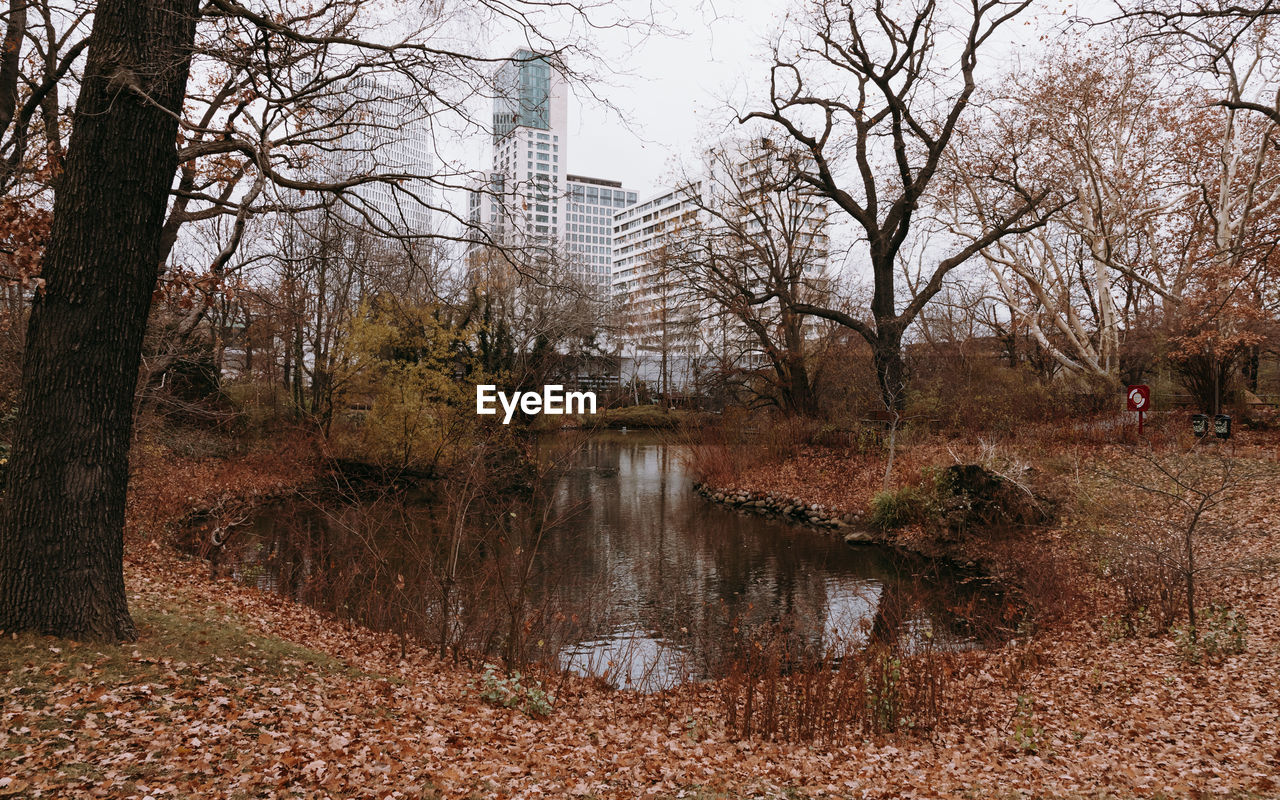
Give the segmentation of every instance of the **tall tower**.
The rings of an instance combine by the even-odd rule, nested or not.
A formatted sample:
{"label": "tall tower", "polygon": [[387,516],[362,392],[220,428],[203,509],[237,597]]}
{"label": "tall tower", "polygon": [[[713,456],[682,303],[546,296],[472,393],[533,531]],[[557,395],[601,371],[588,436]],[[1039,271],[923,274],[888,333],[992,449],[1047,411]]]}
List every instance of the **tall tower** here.
{"label": "tall tower", "polygon": [[567,160],[567,101],[564,78],[546,56],[518,49],[499,69],[495,77],[494,126],[494,162],[492,172],[502,176],[499,212],[505,217],[502,225],[509,233],[506,241],[553,244],[561,240],[564,229],[563,203]]}
{"label": "tall tower", "polygon": [[[469,223],[476,229],[483,228],[493,241],[504,245],[546,247],[561,256],[581,285],[604,297],[609,294],[613,255],[613,214],[636,202],[636,193],[624,190],[619,181],[568,174],[567,94],[564,78],[547,56],[518,49],[496,70],[494,86],[492,169],[472,192],[468,209]],[[486,238],[476,233],[469,254],[477,254]]]}

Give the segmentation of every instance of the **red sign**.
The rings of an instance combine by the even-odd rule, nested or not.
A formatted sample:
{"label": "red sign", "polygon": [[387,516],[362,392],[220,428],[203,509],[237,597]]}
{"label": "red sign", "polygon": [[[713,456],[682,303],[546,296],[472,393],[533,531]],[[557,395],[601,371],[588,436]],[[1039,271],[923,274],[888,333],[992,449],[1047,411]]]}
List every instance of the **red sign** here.
{"label": "red sign", "polygon": [[1127,407],[1129,411],[1145,412],[1149,410],[1150,402],[1150,389],[1148,385],[1132,385],[1127,387]]}

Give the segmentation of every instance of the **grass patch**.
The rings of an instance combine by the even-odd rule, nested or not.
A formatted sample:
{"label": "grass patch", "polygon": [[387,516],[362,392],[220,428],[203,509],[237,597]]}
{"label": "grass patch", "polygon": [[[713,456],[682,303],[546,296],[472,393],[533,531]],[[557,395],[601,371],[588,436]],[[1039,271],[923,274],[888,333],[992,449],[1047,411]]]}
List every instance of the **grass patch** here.
{"label": "grass patch", "polygon": [[616,408],[606,409],[596,416],[595,422],[598,426],[616,428],[624,427],[635,428],[674,428],[689,424],[697,424],[701,422],[704,414],[681,409],[666,409],[657,405],[638,405]]}
{"label": "grass patch", "polygon": [[695,427],[710,424],[715,418],[714,414],[683,409],[665,409],[661,406],[650,404],[601,409],[597,414],[551,415],[535,415],[530,424],[531,430],[543,432],[559,430],[565,427],[600,428],[672,429],[683,427]]}
{"label": "grass patch", "polygon": [[927,518],[929,509],[929,498],[924,491],[914,486],[905,486],[900,488],[883,491],[873,495],[870,506],[870,523],[882,530],[889,530],[916,523],[922,522]]}
{"label": "grass patch", "polygon": [[0,687],[39,693],[67,680],[88,680],[97,685],[115,685],[145,681],[176,671],[191,675],[258,674],[266,676],[294,677],[313,672],[360,674],[331,656],[279,639],[267,637],[249,631],[224,609],[215,606],[205,609],[149,601],[145,598],[134,603],[132,613],[139,632],[138,641],[124,644],[82,643],[32,634],[0,637]]}

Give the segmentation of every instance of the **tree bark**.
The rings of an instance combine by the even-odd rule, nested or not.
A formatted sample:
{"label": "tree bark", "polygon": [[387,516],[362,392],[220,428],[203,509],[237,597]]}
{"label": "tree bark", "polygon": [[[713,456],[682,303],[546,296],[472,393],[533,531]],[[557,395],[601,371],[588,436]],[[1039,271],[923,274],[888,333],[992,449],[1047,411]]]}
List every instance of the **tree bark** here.
{"label": "tree bark", "polygon": [[906,375],[902,352],[902,336],[895,326],[882,323],[878,328],[873,346],[873,359],[882,400],[887,411],[900,412],[905,408],[906,394]]}
{"label": "tree bark", "polygon": [[10,0],[9,7],[7,28],[0,51],[0,133],[5,133],[14,117],[18,99],[18,84],[20,72],[22,46],[27,26],[27,7],[30,0]]}
{"label": "tree bark", "polygon": [[5,508],[0,519],[0,631],[31,631],[80,639],[129,640],[137,634],[127,608],[123,575],[123,532],[133,401],[145,328],[158,275],[160,237],[168,195],[177,168],[177,118],[185,93],[198,9],[197,0],[102,0],[97,5],[64,173],[55,198],[52,230],[43,265],[44,290],[34,300],[30,318]]}

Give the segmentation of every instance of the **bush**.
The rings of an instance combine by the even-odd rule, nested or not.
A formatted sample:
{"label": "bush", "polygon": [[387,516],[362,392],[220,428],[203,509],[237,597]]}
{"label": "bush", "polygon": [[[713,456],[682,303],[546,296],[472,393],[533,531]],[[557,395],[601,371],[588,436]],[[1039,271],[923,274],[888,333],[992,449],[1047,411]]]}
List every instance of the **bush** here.
{"label": "bush", "polygon": [[1185,625],[1174,628],[1175,639],[1182,659],[1189,663],[1200,663],[1205,660],[1217,663],[1227,656],[1243,653],[1246,646],[1247,624],[1243,616],[1231,606],[1215,604],[1206,609],[1201,609],[1198,615],[1199,624],[1195,626]]}
{"label": "bush", "polygon": [[965,365],[946,364],[934,366],[930,374],[920,375],[911,388],[905,413],[908,418],[926,419],[941,430],[994,431],[1009,432],[1028,422],[1050,419],[1055,416],[1058,404],[1053,388],[1025,369],[1008,367],[987,360],[971,360]]}
{"label": "bush", "polygon": [[870,523],[884,530],[888,530],[926,521],[930,515],[931,499],[920,488],[913,486],[906,486],[879,492],[872,498],[870,510]]}
{"label": "bush", "polygon": [[593,423],[604,427],[619,428],[677,428],[683,424],[696,422],[700,415],[685,410],[675,409],[666,409],[659,405],[650,404],[629,406],[602,410],[596,417],[586,416],[583,420],[589,425]]}
{"label": "bush", "polygon": [[971,529],[1018,527],[1046,522],[1050,516],[1046,504],[1027,487],[1006,475],[997,473],[979,464],[957,464],[933,471],[935,504],[939,518],[949,530],[960,532]]}
{"label": "bush", "polygon": [[533,686],[526,686],[522,683],[524,676],[519,672],[513,672],[509,677],[498,677],[496,665],[486,664],[481,680],[481,698],[487,702],[507,708],[515,708],[530,716],[549,716],[553,709],[550,699],[539,683],[535,682]]}

